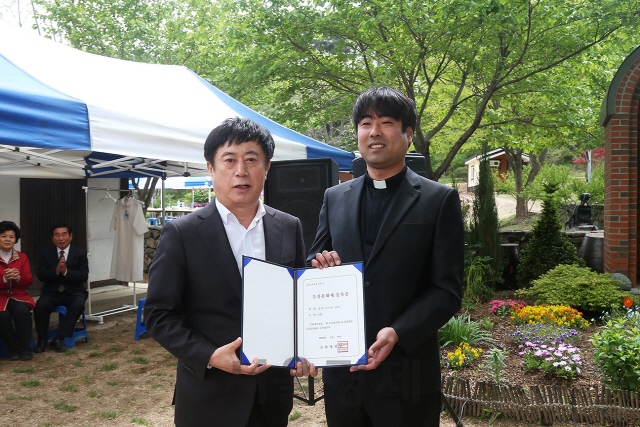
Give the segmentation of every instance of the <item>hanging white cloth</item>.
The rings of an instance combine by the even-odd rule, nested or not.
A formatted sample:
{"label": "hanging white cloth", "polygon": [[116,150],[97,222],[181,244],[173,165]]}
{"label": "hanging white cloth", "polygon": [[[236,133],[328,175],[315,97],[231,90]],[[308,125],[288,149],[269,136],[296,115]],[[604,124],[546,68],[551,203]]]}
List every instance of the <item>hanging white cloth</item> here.
{"label": "hanging white cloth", "polygon": [[147,224],[143,212],[142,203],[133,197],[124,197],[116,201],[110,229],[110,231],[116,231],[113,249],[110,277],[120,281],[131,282],[141,281],[143,277],[144,243],[144,234],[147,230]]}

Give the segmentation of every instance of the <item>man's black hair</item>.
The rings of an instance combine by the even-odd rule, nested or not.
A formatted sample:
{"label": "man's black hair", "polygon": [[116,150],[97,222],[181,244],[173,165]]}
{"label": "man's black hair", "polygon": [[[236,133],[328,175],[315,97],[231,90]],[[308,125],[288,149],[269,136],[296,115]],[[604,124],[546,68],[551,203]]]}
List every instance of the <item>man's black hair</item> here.
{"label": "man's black hair", "polygon": [[213,167],[214,163],[214,158],[217,151],[221,146],[233,144],[238,145],[242,143],[254,141],[261,147],[266,157],[266,163],[268,164],[273,156],[275,145],[273,138],[268,130],[251,119],[239,117],[225,119],[222,124],[213,129],[207,137],[204,148],[204,157]]}
{"label": "man's black hair", "polygon": [[53,236],[56,229],[61,228],[66,228],[69,235],[73,234],[72,233],[72,231],[71,227],[66,224],[56,224],[58,225],[54,225],[51,229],[51,235]]}
{"label": "man's black hair", "polygon": [[357,135],[357,127],[359,122],[366,116],[385,116],[401,121],[403,134],[409,126],[415,131],[417,120],[416,106],[414,102],[400,91],[394,88],[386,86],[369,89],[361,93],[354,105],[353,110],[353,121]]}
{"label": "man's black hair", "polygon": [[20,237],[20,229],[14,222],[10,221],[1,221],[0,224],[0,234],[1,234],[7,231],[14,231],[14,232],[16,239],[16,243],[19,241]]}

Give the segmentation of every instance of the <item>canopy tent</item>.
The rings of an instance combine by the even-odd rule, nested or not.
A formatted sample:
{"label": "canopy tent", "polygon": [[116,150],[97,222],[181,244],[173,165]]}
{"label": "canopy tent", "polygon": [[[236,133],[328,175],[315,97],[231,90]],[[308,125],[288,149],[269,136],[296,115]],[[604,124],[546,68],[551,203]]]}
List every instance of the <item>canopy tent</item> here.
{"label": "canopy tent", "polygon": [[350,170],[354,155],[314,140],[278,124],[255,112],[208,83],[186,67],[138,63],[99,56],[71,48],[0,21],[0,159],[0,174],[40,177],[129,176],[149,176],[207,175],[203,157],[203,144],[210,130],[227,118],[237,116],[248,117],[262,124],[273,134],[276,145],[274,160],[286,160],[327,157],[333,158],[342,170]]}
{"label": "canopy tent", "polygon": [[[210,177],[198,176],[192,176],[187,178],[183,177],[170,177],[165,180],[165,189],[184,189],[203,188],[207,188],[212,186],[212,182]],[[143,188],[146,183],[146,178],[137,179],[137,184],[139,188]],[[129,183],[129,189],[133,189],[134,185],[131,183]]]}

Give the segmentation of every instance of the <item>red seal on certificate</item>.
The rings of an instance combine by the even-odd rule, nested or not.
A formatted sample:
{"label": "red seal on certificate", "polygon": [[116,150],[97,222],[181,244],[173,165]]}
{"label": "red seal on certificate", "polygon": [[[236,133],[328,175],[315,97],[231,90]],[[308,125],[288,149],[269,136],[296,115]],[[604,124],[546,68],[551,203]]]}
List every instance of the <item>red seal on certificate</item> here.
{"label": "red seal on certificate", "polygon": [[338,341],[337,344],[337,352],[340,353],[344,353],[348,352],[348,341]]}

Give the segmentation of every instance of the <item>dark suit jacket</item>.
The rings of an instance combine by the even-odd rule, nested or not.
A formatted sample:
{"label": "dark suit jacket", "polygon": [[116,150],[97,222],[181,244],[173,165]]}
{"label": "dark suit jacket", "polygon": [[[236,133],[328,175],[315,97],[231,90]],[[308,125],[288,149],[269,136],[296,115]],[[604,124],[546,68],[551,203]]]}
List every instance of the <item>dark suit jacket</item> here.
{"label": "dark suit jacket", "polygon": [[87,252],[70,244],[68,255],[66,259],[67,271],[66,275],[60,275],[56,273],[56,267],[59,261],[59,249],[55,246],[51,246],[44,249],[40,252],[39,267],[37,276],[39,280],[43,282],[42,293],[57,292],[60,284],[65,285],[65,291],[71,293],[81,293],[87,295],[88,293],[85,287],[89,272],[88,263]]}
{"label": "dark suit jacket", "polygon": [[[323,370],[324,383],[337,388],[364,381],[380,396],[408,396],[438,391],[440,386],[439,344],[437,331],[461,306],[464,257],[464,231],[458,193],[454,189],[421,177],[409,169],[400,185],[392,205],[381,226],[380,231],[364,270],[366,327],[367,345],[373,344],[379,331],[385,327],[393,327],[400,339],[385,361],[375,370],[350,374],[347,368],[332,368]],[[343,262],[363,261],[360,231],[359,205],[364,183],[364,176],[353,180],[328,189],[325,193],[324,201],[320,214],[317,235],[310,251],[309,260],[324,250],[335,250]]]}
{"label": "dark suit jacket", "polygon": [[[258,388],[259,397],[274,413],[266,415],[276,427],[286,425],[293,398],[293,381],[287,369],[270,368],[258,376],[235,375],[214,368],[207,369],[210,356],[218,347],[228,344],[241,336],[241,276],[217,208],[213,202],[206,207],[179,219],[169,222],[164,226],[149,275],[149,286],[144,311],[147,330],[159,343],[179,359],[175,393],[175,421],[177,426],[246,426]],[[265,205],[266,214],[263,218],[265,237],[266,260],[293,267],[304,267],[305,255],[301,222],[296,218]]]}

